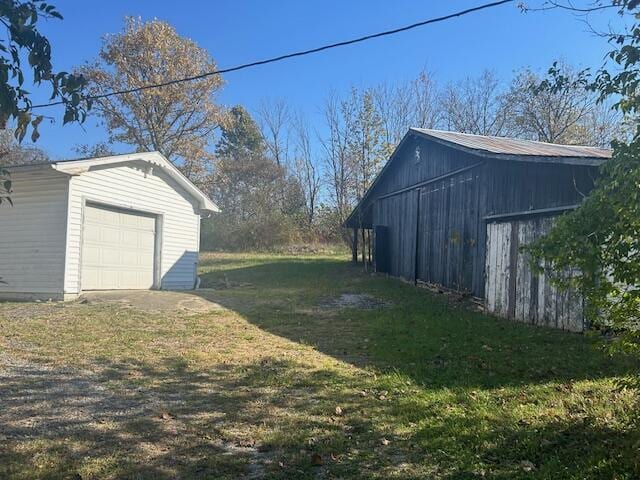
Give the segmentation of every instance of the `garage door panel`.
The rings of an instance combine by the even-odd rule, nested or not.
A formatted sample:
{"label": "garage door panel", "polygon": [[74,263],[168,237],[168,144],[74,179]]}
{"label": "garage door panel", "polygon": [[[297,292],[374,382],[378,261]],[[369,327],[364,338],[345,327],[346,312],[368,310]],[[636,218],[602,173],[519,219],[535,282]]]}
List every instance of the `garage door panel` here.
{"label": "garage door panel", "polygon": [[82,278],[84,283],[88,285],[96,285],[100,283],[99,273],[98,269],[94,268],[85,268],[82,273],[83,277]]}
{"label": "garage door panel", "polygon": [[100,265],[100,249],[91,245],[86,245],[83,254],[83,263],[91,265]]}
{"label": "garage door panel", "polygon": [[153,245],[154,243],[155,238],[155,234],[151,232],[143,232],[138,234],[136,238],[137,240],[137,248],[143,249],[148,248],[149,245]]}
{"label": "garage door panel", "polygon": [[86,208],[84,212],[84,215],[85,221],[98,221],[98,222],[103,218],[104,214],[104,210],[102,210],[95,208]]}
{"label": "garage door panel", "polygon": [[99,242],[100,238],[100,231],[97,229],[85,229],[84,232],[84,241],[87,242]]}
{"label": "garage door panel", "polygon": [[104,244],[120,245],[120,232],[119,228],[96,225],[96,230],[98,230],[98,241]]}
{"label": "garage door panel", "polygon": [[136,286],[141,279],[137,272],[132,271],[130,272],[120,272],[120,279],[119,277],[120,282],[123,286],[123,288],[136,288]]}
{"label": "garage door panel", "polygon": [[107,266],[111,267],[115,265],[126,265],[122,258],[122,252],[117,248],[106,245],[105,246],[99,247],[100,251],[100,257],[98,263],[94,266]]}
{"label": "garage door panel", "polygon": [[83,231],[82,268],[82,290],[115,289],[147,289],[153,287],[155,236],[155,216],[130,211],[87,205],[85,209]]}
{"label": "garage door panel", "polygon": [[139,244],[138,240],[139,238],[139,233],[136,231],[131,231],[121,230],[121,244],[124,246],[129,246],[133,247],[137,249]]}

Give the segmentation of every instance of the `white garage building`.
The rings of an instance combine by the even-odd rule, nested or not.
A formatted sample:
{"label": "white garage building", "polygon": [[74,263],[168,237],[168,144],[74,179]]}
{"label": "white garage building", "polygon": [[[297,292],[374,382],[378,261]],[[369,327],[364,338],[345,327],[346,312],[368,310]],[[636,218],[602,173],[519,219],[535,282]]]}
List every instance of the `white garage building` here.
{"label": "white garage building", "polygon": [[0,209],[0,299],[73,299],[83,291],[121,289],[192,289],[196,285],[201,217],[218,211],[216,205],[208,198],[158,151],[33,165],[10,167],[13,206],[3,203]]}

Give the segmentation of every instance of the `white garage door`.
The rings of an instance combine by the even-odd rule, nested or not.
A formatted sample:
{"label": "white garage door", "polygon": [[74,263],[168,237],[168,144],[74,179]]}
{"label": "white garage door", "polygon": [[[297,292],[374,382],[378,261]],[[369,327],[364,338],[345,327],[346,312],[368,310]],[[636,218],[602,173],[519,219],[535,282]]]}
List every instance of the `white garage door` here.
{"label": "white garage door", "polygon": [[147,289],[153,287],[154,270],[155,216],[107,207],[87,205],[84,212],[81,283],[82,281],[82,290],[125,289]]}

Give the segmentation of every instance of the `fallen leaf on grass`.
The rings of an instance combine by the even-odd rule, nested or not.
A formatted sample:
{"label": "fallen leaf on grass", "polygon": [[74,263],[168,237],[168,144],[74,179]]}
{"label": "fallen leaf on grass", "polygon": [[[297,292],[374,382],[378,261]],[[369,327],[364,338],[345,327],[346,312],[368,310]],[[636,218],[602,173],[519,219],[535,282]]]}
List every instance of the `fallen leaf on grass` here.
{"label": "fallen leaf on grass", "polygon": [[535,465],[531,462],[527,460],[522,460],[519,465],[522,470],[526,472],[530,472],[536,469]]}
{"label": "fallen leaf on grass", "polygon": [[236,442],[236,445],[240,447],[247,448],[251,448],[255,447],[256,443],[255,439],[250,438],[248,439],[241,439]]}
{"label": "fallen leaf on grass", "polygon": [[318,453],[314,453],[311,457],[311,461],[312,465],[316,466],[320,466],[323,465],[323,461],[322,457]]}

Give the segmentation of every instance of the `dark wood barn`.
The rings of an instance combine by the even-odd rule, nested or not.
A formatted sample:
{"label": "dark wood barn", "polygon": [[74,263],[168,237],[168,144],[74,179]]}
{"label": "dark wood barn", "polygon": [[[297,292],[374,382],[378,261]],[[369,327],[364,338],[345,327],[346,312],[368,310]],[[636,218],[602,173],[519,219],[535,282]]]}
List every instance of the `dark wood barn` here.
{"label": "dark wood barn", "polygon": [[575,207],[592,188],[600,164],[610,157],[609,151],[591,147],[557,145],[539,142],[410,128],[369,190],[344,224],[354,230],[354,238],[361,238],[362,230],[373,234],[373,263],[376,270],[411,281],[440,285],[448,289],[465,292],[485,300],[490,311],[532,323],[548,324],[572,330],[582,330],[582,313],[575,300],[563,299],[545,281],[532,275],[519,247],[547,231],[552,223],[543,220]]}

